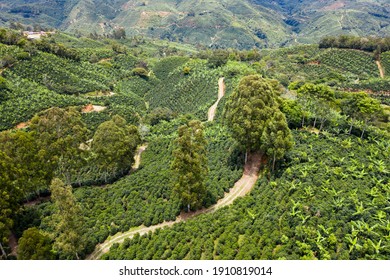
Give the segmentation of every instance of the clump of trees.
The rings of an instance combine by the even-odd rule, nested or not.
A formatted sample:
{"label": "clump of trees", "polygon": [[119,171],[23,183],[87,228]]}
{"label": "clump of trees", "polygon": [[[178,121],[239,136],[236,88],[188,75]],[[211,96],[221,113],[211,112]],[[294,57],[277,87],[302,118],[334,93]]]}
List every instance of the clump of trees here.
{"label": "clump of trees", "polygon": [[[102,123],[97,129],[93,137],[92,148],[82,148],[90,137],[90,133],[81,118],[80,112],[75,108],[62,109],[54,107],[43,112],[32,119],[29,130],[6,131],[0,132],[0,245],[7,244],[10,231],[14,223],[14,215],[20,208],[24,201],[43,192],[48,192],[50,183],[54,177],[60,178],[53,181],[53,186],[58,188],[49,188],[54,201],[56,196],[53,191],[78,182],[82,182],[82,172],[87,166],[97,166],[97,172],[106,182],[111,178],[128,172],[133,164],[136,147],[141,142],[137,127],[131,125],[127,125],[125,120],[121,117],[116,115],[110,120]],[[45,237],[36,232],[29,232],[26,238],[34,238],[47,245]],[[32,258],[38,257],[33,254],[31,250],[27,248],[23,254]],[[73,226],[67,225],[61,229],[74,228]],[[68,216],[64,220],[72,222]],[[69,186],[66,192],[70,195]],[[83,249],[73,249],[78,252]],[[68,207],[74,208],[76,206],[72,205]]]}
{"label": "clump of trees", "polygon": [[384,119],[384,111],[379,101],[371,97],[366,92],[337,92],[337,99],[336,92],[328,86],[321,84],[316,85],[311,83],[294,82],[289,85],[289,90],[295,90],[297,94],[297,100],[283,100],[281,108],[284,113],[288,115],[289,123],[292,127],[299,127],[310,126],[316,129],[319,122],[319,131],[323,131],[327,124],[337,124],[338,127],[347,130],[347,134],[351,134],[354,128],[358,130],[360,137],[363,139],[369,126],[373,124],[379,120]]}
{"label": "clump of trees", "polygon": [[193,120],[178,128],[178,136],[175,142],[176,148],[173,152],[173,156],[174,158],[171,167],[175,178],[174,191],[181,201],[182,206],[188,211],[198,209],[203,206],[203,202],[206,197],[207,191],[205,183],[205,179],[208,172],[206,152],[206,141],[204,135],[203,126],[199,120]]}
{"label": "clump of trees", "polygon": [[54,229],[54,233],[46,232],[35,227],[25,230],[22,236],[19,240],[18,253],[18,259],[32,260],[48,260],[57,258],[64,259],[80,259],[79,253],[83,251],[86,245],[84,218],[80,204],[77,201],[73,193],[71,185],[65,185],[59,178],[54,178],[50,186],[51,198],[54,207],[54,211],[50,221],[50,226]]}
{"label": "clump of trees", "polygon": [[243,78],[240,82],[237,88],[232,94],[226,104],[226,108],[225,115],[227,124],[230,128],[233,135],[236,139],[246,151],[246,153],[256,151],[272,158],[272,165],[274,169],[276,160],[282,158],[285,152],[292,148],[293,142],[292,136],[285,117],[279,108],[277,86],[273,81],[265,79],[258,75],[251,75]]}
{"label": "clump of trees", "polygon": [[93,137],[91,149],[93,156],[93,162],[104,175],[104,182],[107,183],[110,176],[110,174],[123,174],[129,170],[134,161],[135,150],[141,140],[137,128],[133,125],[127,125],[126,120],[116,114],[112,119],[99,125]]}
{"label": "clump of trees", "polygon": [[390,50],[390,37],[386,37],[382,38],[378,37],[360,37],[348,35],[341,35],[339,36],[328,36],[321,39],[319,43],[319,48],[339,48],[354,49],[366,51],[370,52],[374,52],[379,55],[381,52],[385,52]]}

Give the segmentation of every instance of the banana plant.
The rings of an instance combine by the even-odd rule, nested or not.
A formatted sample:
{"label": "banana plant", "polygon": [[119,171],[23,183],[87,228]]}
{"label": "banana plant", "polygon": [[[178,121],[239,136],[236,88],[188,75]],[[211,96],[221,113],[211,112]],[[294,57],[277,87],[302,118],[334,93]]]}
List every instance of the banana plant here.
{"label": "banana plant", "polygon": [[382,241],[382,239],[381,239],[376,243],[375,244],[372,240],[368,239],[367,242],[370,246],[371,247],[374,249],[376,254],[379,254],[381,250],[386,249],[384,248],[389,247],[387,246],[381,245]]}
{"label": "banana plant", "polygon": [[376,196],[377,198],[380,194],[379,189],[376,187],[374,187],[369,190],[371,191],[366,192],[366,193],[375,198]]}
{"label": "banana plant", "polygon": [[375,219],[381,221],[379,222],[384,223],[385,220],[387,216],[386,212],[385,212],[381,210],[379,210],[374,217]]}
{"label": "banana plant", "polygon": [[294,216],[293,217],[299,214],[300,213],[302,212],[299,210],[297,210],[297,206],[295,204],[292,208],[291,213],[290,211],[290,216]]}
{"label": "banana plant", "polygon": [[371,209],[369,208],[365,208],[363,204],[363,202],[359,202],[361,203],[357,203],[355,204],[356,210],[352,215],[354,216],[363,214],[364,213],[369,210]]}
{"label": "banana plant", "polygon": [[333,204],[336,209],[342,209],[344,205],[344,198],[333,198]]}
{"label": "banana plant", "polygon": [[355,172],[351,175],[356,178],[361,179],[367,175],[368,173],[364,171],[366,170],[362,169],[359,173],[359,171],[357,172]]}
{"label": "banana plant", "polygon": [[307,220],[312,216],[309,215],[305,216],[302,214],[298,214],[299,218],[302,220],[301,223],[301,224],[305,224]]}
{"label": "banana plant", "polygon": [[317,226],[327,235],[330,235],[332,230],[333,230],[333,227],[330,227],[326,228],[322,225]]}
{"label": "banana plant", "polygon": [[311,186],[307,186],[309,187],[305,187],[304,190],[305,198],[310,198],[310,197],[314,196],[314,192]]}
{"label": "banana plant", "polygon": [[338,197],[343,191],[342,190],[338,191],[336,191],[336,190],[333,186],[331,190],[330,191],[330,195],[331,193],[334,197]]}
{"label": "banana plant", "polygon": [[363,247],[359,244],[358,243],[358,237],[356,236],[347,235],[345,238],[348,243],[350,244],[349,247],[349,253],[351,253],[354,249],[359,250]]}

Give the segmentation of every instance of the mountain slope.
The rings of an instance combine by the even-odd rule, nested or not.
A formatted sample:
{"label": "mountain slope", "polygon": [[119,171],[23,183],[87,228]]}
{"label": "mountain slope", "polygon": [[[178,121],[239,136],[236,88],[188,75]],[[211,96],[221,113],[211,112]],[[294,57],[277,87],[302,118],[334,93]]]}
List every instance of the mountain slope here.
{"label": "mountain slope", "polygon": [[151,37],[204,45],[210,47],[227,47],[246,48],[283,45],[292,42],[300,42],[305,43],[316,42],[323,36],[343,33],[363,36],[370,35],[377,35],[382,36],[390,33],[390,4],[388,0],[347,0],[343,1],[327,0],[316,1],[310,0],[295,0],[291,1],[283,0],[272,1],[262,0],[244,0],[240,1],[222,0],[183,1],[179,0],[151,0],[147,1],[135,0],[57,0],[53,1],[43,0],[3,0],[0,4],[0,22],[6,25],[12,20],[28,24],[36,23],[61,29],[70,32],[80,32],[86,34],[93,32],[101,33],[111,33],[115,28],[124,27],[128,35],[146,35]]}

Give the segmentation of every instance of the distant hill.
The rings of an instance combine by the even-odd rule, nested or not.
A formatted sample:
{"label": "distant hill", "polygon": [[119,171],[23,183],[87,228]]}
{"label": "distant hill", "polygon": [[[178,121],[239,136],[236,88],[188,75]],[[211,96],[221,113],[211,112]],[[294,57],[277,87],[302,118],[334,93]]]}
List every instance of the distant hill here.
{"label": "distant hill", "polygon": [[307,0],[278,0],[274,1],[262,0],[245,0],[241,1],[225,0],[207,0],[195,1],[169,0],[165,1],[157,0],[142,1],[134,0],[27,0],[2,0],[0,4],[0,24],[7,25],[14,21],[32,25],[37,24],[43,26],[57,28],[67,32],[87,34],[95,32],[99,34],[109,33],[118,28],[123,27],[128,35],[144,35],[156,38],[215,47],[251,48],[255,46],[262,47],[274,47],[296,42],[303,43],[312,43],[327,35],[347,34],[363,36],[372,35],[382,36],[390,33],[390,4],[388,0],[348,0],[344,1],[324,0],[319,1]]}

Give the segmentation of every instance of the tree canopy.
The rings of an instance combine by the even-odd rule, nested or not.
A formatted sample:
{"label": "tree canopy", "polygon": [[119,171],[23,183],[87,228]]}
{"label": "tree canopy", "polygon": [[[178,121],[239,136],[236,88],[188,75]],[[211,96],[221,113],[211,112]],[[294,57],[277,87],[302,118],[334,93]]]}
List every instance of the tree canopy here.
{"label": "tree canopy", "polygon": [[178,128],[178,137],[175,141],[176,148],[173,152],[173,157],[172,168],[175,178],[174,191],[179,197],[183,205],[188,211],[197,209],[202,207],[203,201],[206,195],[207,191],[205,183],[205,178],[208,173],[206,151],[206,141],[204,135],[203,126],[199,120],[193,120]]}
{"label": "tree canopy", "polygon": [[251,75],[243,78],[240,82],[237,88],[232,94],[227,102],[225,114],[228,126],[230,127],[233,135],[242,146],[248,151],[259,151],[273,158],[273,162],[283,156],[285,151],[292,147],[292,137],[284,115],[278,108],[277,93],[277,86],[274,81],[265,79],[258,75]]}
{"label": "tree canopy", "polygon": [[136,127],[132,125],[127,125],[125,120],[117,115],[110,120],[99,125],[94,135],[92,145],[92,151],[94,154],[94,161],[97,166],[105,172],[105,180],[107,183],[107,175],[110,173],[120,173],[129,170],[134,161],[135,150],[140,141],[140,136]]}
{"label": "tree canopy", "polygon": [[54,248],[63,259],[79,259],[79,254],[84,248],[85,244],[85,240],[83,235],[85,230],[83,227],[83,216],[81,208],[77,202],[72,192],[72,187],[68,185],[67,187],[59,178],[54,178],[50,187],[51,193],[51,197],[55,207],[55,212],[53,216],[52,223],[56,230],[57,236],[55,237]]}

